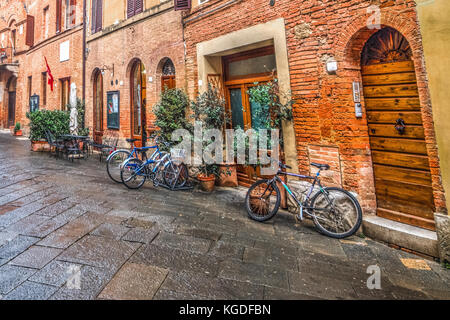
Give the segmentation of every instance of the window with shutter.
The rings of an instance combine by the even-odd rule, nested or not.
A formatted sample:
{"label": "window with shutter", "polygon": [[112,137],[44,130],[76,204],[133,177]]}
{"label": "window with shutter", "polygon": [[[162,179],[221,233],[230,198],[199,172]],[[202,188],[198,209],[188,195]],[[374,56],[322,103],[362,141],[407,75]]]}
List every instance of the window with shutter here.
{"label": "window with shutter", "polygon": [[134,14],[135,10],[135,1],[133,0],[127,0],[127,18],[131,18]]}
{"label": "window with shutter", "polygon": [[27,15],[27,21],[26,40],[26,45],[32,47],[34,44],[34,24],[35,26],[34,16]]}
{"label": "window with shutter", "polygon": [[187,10],[191,9],[191,0],[174,0],[174,9],[177,10]]}
{"label": "window with shutter", "polygon": [[62,0],[56,0],[56,33],[62,32],[61,31],[62,13]]}
{"label": "window with shutter", "polygon": [[127,0],[127,18],[130,18],[142,12],[143,12],[143,0]]}
{"label": "window with shutter", "polygon": [[94,31],[98,32],[102,30],[102,16],[103,18],[102,11],[102,0],[97,0],[96,11],[96,30]]}
{"label": "window with shutter", "polygon": [[91,15],[91,32],[93,35],[96,31],[96,6],[97,0],[92,0]]}
{"label": "window with shutter", "polygon": [[143,0],[134,0],[135,4],[135,14],[141,13],[143,10]]}

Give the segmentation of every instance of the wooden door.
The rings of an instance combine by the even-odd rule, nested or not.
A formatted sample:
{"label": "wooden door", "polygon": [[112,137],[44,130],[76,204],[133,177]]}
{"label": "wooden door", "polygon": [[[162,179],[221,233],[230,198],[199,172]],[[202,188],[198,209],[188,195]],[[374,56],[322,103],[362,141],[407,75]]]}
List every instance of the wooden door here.
{"label": "wooden door", "polygon": [[413,61],[405,61],[368,65],[363,67],[362,72],[364,91],[373,164],[377,202],[377,215],[397,221],[429,229],[434,229],[434,205],[432,184],[423,126],[415,72]]}
{"label": "wooden door", "polygon": [[14,91],[8,93],[8,127],[15,126],[15,115],[16,97],[16,92]]}
{"label": "wooden door", "polygon": [[103,125],[103,80],[102,75],[100,71],[98,71],[95,77],[94,85],[93,89],[94,91],[94,125],[93,136],[94,142],[98,144],[102,144],[103,130],[104,126]]}
{"label": "wooden door", "polygon": [[171,75],[167,76],[162,76],[161,78],[162,82],[161,85],[162,91],[164,91],[168,89],[172,89],[176,88],[175,76],[174,75]]}
{"label": "wooden door", "polygon": [[143,73],[143,66],[141,62],[137,62],[132,70],[131,83],[131,138],[136,139],[135,146],[140,147],[145,146],[146,139],[147,139],[145,115],[146,88],[145,81],[145,76]]}
{"label": "wooden door", "polygon": [[[233,129],[241,128],[245,131],[252,129],[256,130],[266,128],[262,123],[265,119],[262,119],[264,113],[260,111],[262,107],[250,101],[248,93],[249,88],[257,85],[255,80],[238,84],[231,85],[227,85],[226,90],[226,99],[228,103],[228,111],[231,116],[231,125]],[[255,178],[260,176],[260,167],[255,168],[251,166],[238,165],[237,170],[238,180],[241,185],[246,186],[250,186],[255,180]],[[271,79],[267,78],[262,82],[258,82],[259,85]]]}

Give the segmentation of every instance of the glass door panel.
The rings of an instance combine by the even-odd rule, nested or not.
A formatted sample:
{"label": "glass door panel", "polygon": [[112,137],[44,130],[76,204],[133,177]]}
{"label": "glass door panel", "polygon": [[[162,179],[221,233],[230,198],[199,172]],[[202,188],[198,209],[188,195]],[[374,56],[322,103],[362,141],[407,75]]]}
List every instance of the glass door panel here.
{"label": "glass door panel", "polygon": [[240,87],[238,88],[229,89],[231,110],[232,124],[233,128],[238,128],[245,129],[244,117],[244,113],[242,101],[242,90]]}

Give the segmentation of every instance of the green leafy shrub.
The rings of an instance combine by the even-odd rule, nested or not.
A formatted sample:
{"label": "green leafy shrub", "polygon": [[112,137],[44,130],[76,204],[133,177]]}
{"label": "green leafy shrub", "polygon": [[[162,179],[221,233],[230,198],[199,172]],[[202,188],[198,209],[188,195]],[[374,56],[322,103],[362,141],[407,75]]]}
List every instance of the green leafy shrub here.
{"label": "green leafy shrub", "polygon": [[46,140],[45,130],[48,129],[56,136],[70,133],[69,125],[70,117],[69,112],[57,110],[53,111],[47,110],[38,110],[40,111],[27,112],[26,116],[30,121],[30,135],[29,139],[32,141]]}
{"label": "green leafy shrub", "polygon": [[189,105],[189,99],[183,90],[177,88],[166,90],[161,93],[160,101],[154,106],[153,111],[156,117],[156,125],[159,129],[157,133],[161,136],[162,139],[170,144],[175,144],[171,140],[172,131],[173,132],[178,129],[185,129],[192,132],[192,125],[188,120],[186,116],[186,111]]}
{"label": "green leafy shrub", "polygon": [[15,125],[14,130],[14,132],[16,132],[20,130],[21,130],[21,126],[19,122],[18,121]]}
{"label": "green leafy shrub", "polygon": [[293,119],[292,107],[295,101],[291,99],[290,94],[281,91],[279,87],[279,83],[277,79],[263,84],[259,84],[249,89],[248,92],[249,98],[251,102],[260,106],[257,111],[261,113],[257,115],[261,122],[260,128],[271,129],[280,128],[282,121],[289,121]]}
{"label": "green leafy shrub", "polygon": [[[191,104],[191,109],[193,112],[192,118],[196,121],[202,121],[204,130],[213,129],[222,130],[224,127],[230,120],[225,110],[226,103],[217,90],[212,88],[211,84],[208,84],[208,90],[198,96]],[[220,167],[216,164],[208,164],[204,163],[198,168],[202,174],[207,176],[214,175],[218,177],[220,176]],[[214,142],[212,139],[203,141],[202,139],[203,150],[210,144]]]}

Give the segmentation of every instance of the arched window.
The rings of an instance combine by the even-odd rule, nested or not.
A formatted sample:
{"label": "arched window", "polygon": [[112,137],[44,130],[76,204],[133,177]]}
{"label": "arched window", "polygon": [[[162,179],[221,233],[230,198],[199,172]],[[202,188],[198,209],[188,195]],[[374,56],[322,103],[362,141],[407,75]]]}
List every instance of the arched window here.
{"label": "arched window", "polygon": [[163,91],[167,89],[172,89],[176,87],[175,67],[171,59],[169,58],[165,58],[159,63],[162,64],[161,71],[161,90]]}

